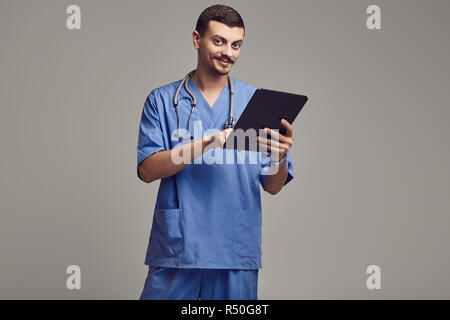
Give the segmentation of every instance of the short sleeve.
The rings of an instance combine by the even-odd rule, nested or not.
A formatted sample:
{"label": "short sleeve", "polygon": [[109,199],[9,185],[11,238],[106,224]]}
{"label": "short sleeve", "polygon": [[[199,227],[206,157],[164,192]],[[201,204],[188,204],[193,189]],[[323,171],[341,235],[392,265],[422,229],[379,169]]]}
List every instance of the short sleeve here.
{"label": "short sleeve", "polygon": [[[263,152],[262,154],[261,161],[261,169],[259,177],[259,180],[262,187],[264,187],[264,178],[270,166],[270,159],[267,153]],[[294,170],[291,157],[290,150],[288,150],[286,155],[287,159],[287,163],[288,175],[284,184],[285,185],[291,181],[294,177]]]}
{"label": "short sleeve", "polygon": [[155,89],[150,93],[145,102],[142,113],[140,123],[137,148],[137,175],[142,181],[142,179],[139,173],[139,164],[148,157],[159,151],[165,150],[164,145],[163,133],[158,112],[156,105],[155,94]]}

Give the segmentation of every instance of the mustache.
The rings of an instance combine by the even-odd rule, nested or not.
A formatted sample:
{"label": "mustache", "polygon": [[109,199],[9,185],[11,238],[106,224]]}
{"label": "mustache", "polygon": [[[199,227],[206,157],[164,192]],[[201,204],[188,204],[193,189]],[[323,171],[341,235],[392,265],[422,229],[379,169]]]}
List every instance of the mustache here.
{"label": "mustache", "polygon": [[224,60],[230,63],[234,63],[234,62],[231,58],[227,57],[215,57],[219,60]]}

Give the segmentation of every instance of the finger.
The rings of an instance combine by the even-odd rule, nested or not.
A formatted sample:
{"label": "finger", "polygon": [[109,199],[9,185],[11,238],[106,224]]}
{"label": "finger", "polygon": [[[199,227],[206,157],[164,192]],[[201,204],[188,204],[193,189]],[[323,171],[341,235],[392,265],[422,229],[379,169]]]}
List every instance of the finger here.
{"label": "finger", "polygon": [[282,146],[288,147],[283,144],[282,144],[278,141],[274,139],[268,139],[261,136],[258,136],[257,138],[259,142],[261,142],[265,144],[268,144],[275,147],[280,148]]}
{"label": "finger", "polygon": [[267,144],[260,144],[259,147],[259,151],[262,152],[270,152],[270,158],[276,161],[277,161],[282,158],[287,154],[285,153],[283,153],[282,149],[277,148],[273,146],[271,146]]}
{"label": "finger", "polygon": [[271,151],[271,153],[276,153],[280,154],[281,153],[281,149],[274,146],[269,145],[271,144],[262,143],[258,142],[259,152]]}
{"label": "finger", "polygon": [[268,128],[264,128],[264,130],[266,134],[270,134],[272,138],[281,142],[288,142],[288,138],[285,136],[281,134],[276,130]]}
{"label": "finger", "polygon": [[213,142],[214,140],[214,136],[209,135],[204,137],[203,136],[203,140],[206,142]]}
{"label": "finger", "polygon": [[265,152],[270,151],[270,145],[269,145],[262,143],[258,142],[258,151],[261,152]]}
{"label": "finger", "polygon": [[225,140],[228,139],[228,138],[230,135],[233,129],[231,128],[227,128],[229,129],[225,129],[223,133],[224,133]]}
{"label": "finger", "polygon": [[287,137],[292,137],[293,135],[293,128],[291,124],[285,119],[281,119],[281,124],[285,127],[286,131],[285,137],[286,136]]}

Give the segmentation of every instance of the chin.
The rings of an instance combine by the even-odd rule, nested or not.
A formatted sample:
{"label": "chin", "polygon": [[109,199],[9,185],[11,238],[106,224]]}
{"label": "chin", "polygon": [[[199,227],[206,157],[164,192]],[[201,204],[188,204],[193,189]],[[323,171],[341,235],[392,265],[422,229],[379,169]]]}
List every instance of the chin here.
{"label": "chin", "polygon": [[229,69],[225,71],[221,70],[217,70],[217,73],[221,75],[226,75],[232,70]]}
{"label": "chin", "polygon": [[231,68],[226,68],[226,69],[214,66],[212,69],[212,71],[218,75],[227,75],[231,70]]}
{"label": "chin", "polygon": [[227,75],[231,70],[232,65],[229,66],[224,68],[220,66],[214,68],[214,70],[215,70],[217,74],[222,75]]}

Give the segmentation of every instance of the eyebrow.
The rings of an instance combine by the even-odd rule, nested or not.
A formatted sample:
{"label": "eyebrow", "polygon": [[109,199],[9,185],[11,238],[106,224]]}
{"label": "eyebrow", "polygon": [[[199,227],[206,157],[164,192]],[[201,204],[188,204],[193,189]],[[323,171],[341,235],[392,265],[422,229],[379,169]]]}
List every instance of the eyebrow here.
{"label": "eyebrow", "polygon": [[[209,38],[211,39],[217,37],[225,41],[225,42],[228,40],[219,35],[214,35]],[[243,42],[243,39],[240,39],[233,41],[233,43],[239,42]]]}

